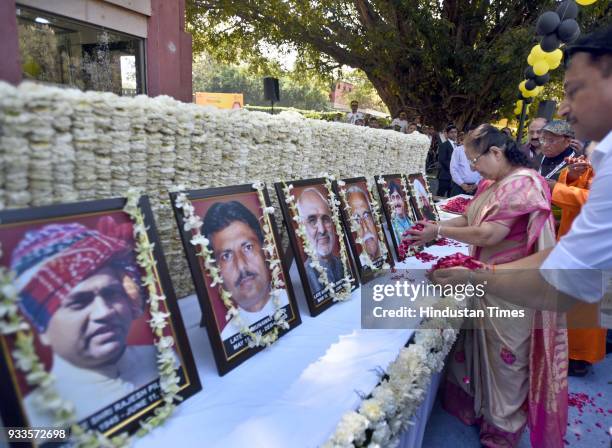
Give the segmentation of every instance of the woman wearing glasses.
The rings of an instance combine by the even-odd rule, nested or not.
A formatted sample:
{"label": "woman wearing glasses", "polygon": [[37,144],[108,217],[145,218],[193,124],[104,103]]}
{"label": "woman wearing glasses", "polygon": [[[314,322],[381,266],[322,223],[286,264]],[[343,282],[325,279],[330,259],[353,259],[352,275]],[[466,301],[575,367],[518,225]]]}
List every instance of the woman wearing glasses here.
{"label": "woman wearing glasses", "polygon": [[[493,295],[488,294],[474,300],[473,308],[482,310],[484,317],[473,320],[475,330],[463,330],[450,356],[448,373],[444,388],[444,407],[467,425],[480,424],[481,443],[485,446],[517,446],[527,423],[533,435],[545,430],[551,436],[564,430],[567,407],[567,342],[565,330],[557,330],[558,315],[515,306]],[[423,223],[423,231],[410,231],[417,239],[416,244],[423,244],[438,236],[451,238],[470,244],[470,255],[490,266],[516,260],[554,245],[555,237],[551,211],[550,192],[545,180],[534,170],[527,168],[529,162],[514,141],[491,125],[483,124],[466,136],[465,151],[471,166],[485,178],[464,215],[441,223]],[[496,317],[487,306],[515,311],[519,318]],[[534,330],[533,321],[546,322],[546,330]]]}

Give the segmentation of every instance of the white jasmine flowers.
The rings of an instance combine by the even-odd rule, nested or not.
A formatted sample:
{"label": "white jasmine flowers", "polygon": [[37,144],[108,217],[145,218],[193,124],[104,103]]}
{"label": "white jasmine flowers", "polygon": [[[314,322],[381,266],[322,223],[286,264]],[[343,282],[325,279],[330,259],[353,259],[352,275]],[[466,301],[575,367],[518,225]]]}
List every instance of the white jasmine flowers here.
{"label": "white jasmine flowers", "polygon": [[[434,321],[425,320],[416,332],[413,344],[401,349],[396,359],[386,369],[387,379],[383,380],[361,403],[357,411],[346,413],[338,424],[334,433],[324,446],[329,447],[392,446],[398,442],[402,432],[409,426],[415,423],[411,420],[425,397],[433,373],[442,371],[445,359],[452,347],[461,324],[442,319]],[[440,309],[449,306],[457,308],[461,306],[452,300],[442,299],[433,306]]]}

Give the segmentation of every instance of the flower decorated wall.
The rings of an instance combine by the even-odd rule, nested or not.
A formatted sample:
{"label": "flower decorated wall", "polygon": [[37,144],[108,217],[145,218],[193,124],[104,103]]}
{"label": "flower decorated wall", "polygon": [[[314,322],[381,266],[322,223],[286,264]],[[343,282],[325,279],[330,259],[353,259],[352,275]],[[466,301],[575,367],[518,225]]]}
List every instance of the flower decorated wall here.
{"label": "flower decorated wall", "polygon": [[302,118],[298,113],[284,112],[278,115],[240,110],[219,110],[177,101],[169,97],[120,97],[110,93],[88,92],[24,83],[17,87],[0,82],[0,208],[18,208],[123,196],[131,186],[150,196],[155,218],[177,296],[181,298],[194,290],[168,196],[168,190],[178,185],[193,189],[249,183],[259,180],[266,182],[276,211],[277,224],[282,223],[272,185],[276,181],[315,177],[325,172],[341,177],[365,176],[372,181],[374,174],[422,172],[429,145],[428,137],[420,134],[405,135],[395,132]]}

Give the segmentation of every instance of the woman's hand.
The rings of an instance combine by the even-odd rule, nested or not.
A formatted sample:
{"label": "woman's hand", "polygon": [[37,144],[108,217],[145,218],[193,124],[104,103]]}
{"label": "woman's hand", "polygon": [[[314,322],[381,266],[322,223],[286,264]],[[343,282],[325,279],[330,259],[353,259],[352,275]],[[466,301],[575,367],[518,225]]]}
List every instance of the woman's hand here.
{"label": "woman's hand", "polygon": [[423,225],[423,230],[409,229],[407,231],[412,237],[412,241],[411,245],[424,245],[430,241],[434,240],[437,236],[439,223],[434,223],[426,220],[422,220],[417,223]]}
{"label": "woman's hand", "polygon": [[435,284],[439,284],[443,286],[448,285],[455,285],[464,284],[468,283],[470,274],[470,270],[465,267],[457,266],[459,267],[455,267],[435,270],[434,272],[429,275],[430,280]]}

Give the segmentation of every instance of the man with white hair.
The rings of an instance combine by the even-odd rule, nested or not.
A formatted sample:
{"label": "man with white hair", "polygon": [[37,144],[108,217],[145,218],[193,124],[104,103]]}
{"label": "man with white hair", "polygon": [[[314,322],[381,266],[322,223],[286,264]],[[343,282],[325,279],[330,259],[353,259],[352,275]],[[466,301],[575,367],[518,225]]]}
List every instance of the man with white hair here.
{"label": "man with white hair", "polygon": [[[297,201],[298,212],[304,223],[308,240],[315,252],[319,263],[325,270],[330,284],[334,284],[344,277],[342,262],[334,253],[337,237],[328,202],[318,189],[310,187],[302,191]],[[312,260],[309,256],[304,263],[309,284],[313,295],[320,291],[324,288],[319,279],[320,273],[311,266]]]}
{"label": "man with white hair", "polygon": [[362,250],[359,256],[362,266],[367,266],[367,257],[376,265],[382,258],[382,254],[384,251],[384,247],[378,236],[377,228],[368,198],[368,195],[360,186],[354,185],[347,189],[346,198],[351,211],[351,221],[358,223],[357,239],[361,241],[360,245]]}

